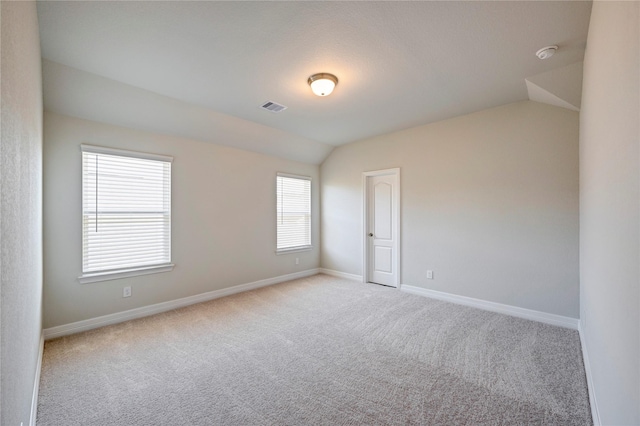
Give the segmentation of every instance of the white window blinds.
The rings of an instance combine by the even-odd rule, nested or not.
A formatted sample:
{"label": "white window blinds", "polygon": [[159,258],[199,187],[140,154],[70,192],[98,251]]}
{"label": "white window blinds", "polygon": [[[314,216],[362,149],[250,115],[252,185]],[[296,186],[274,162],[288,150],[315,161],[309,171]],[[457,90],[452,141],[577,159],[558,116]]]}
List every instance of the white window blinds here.
{"label": "white window blinds", "polygon": [[277,251],[284,251],[311,248],[311,181],[309,177],[295,176],[278,173],[277,178]]}
{"label": "white window blinds", "polygon": [[117,150],[86,145],[82,145],[83,262],[82,273],[113,272],[167,264],[171,263],[171,157]]}

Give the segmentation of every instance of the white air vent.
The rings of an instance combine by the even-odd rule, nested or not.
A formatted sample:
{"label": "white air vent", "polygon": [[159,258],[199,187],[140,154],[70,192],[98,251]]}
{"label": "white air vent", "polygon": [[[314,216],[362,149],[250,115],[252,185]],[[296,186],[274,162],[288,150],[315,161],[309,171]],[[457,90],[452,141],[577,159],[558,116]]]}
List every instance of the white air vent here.
{"label": "white air vent", "polygon": [[274,113],[278,113],[283,111],[288,108],[287,107],[276,103],[271,101],[268,101],[261,105],[261,108],[269,111]]}

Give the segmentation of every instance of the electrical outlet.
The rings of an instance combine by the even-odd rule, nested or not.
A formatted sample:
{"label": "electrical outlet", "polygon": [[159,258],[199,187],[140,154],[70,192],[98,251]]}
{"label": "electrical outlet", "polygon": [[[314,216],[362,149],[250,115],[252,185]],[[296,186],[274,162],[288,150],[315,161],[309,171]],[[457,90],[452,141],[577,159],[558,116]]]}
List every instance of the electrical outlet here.
{"label": "electrical outlet", "polygon": [[128,286],[123,288],[123,298],[130,297],[132,293],[131,288],[131,286]]}
{"label": "electrical outlet", "polygon": [[427,279],[431,279],[430,280],[434,279],[433,275],[433,271],[431,270],[427,270]]}
{"label": "electrical outlet", "polygon": [[296,257],[295,260],[295,264],[298,265],[299,263],[299,258]]}

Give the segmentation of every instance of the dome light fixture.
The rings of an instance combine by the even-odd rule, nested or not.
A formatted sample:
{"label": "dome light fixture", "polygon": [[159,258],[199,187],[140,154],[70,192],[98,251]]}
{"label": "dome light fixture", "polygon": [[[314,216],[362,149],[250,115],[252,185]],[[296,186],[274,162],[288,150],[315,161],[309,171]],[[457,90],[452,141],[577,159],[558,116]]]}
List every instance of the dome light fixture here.
{"label": "dome light fixture", "polygon": [[333,91],[338,82],[337,76],[327,73],[318,73],[313,75],[308,78],[308,82],[314,94],[322,97],[330,95]]}
{"label": "dome light fixture", "polygon": [[554,54],[558,48],[558,46],[554,45],[552,46],[547,46],[542,48],[536,52],[536,56],[540,59],[542,60],[547,59],[554,55]]}

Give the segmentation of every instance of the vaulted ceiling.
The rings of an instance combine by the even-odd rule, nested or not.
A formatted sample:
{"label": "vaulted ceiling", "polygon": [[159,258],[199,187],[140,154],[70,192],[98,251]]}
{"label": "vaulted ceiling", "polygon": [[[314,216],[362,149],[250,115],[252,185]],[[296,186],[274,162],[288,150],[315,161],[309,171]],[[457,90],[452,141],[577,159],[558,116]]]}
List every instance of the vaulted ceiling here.
{"label": "vaulted ceiling", "polygon": [[[528,98],[526,78],[539,83],[544,78],[530,78],[583,61],[591,3],[578,1],[355,2],[70,2],[42,1],[38,5],[44,74],[45,109],[67,114],[139,129],[177,135],[319,164],[335,146]],[[340,80],[333,94],[323,99],[312,94],[306,79],[316,72],[331,72]],[[546,45],[559,45],[558,52],[548,60],[539,60],[534,53]],[[258,108],[268,99],[289,107],[277,115]]]}

